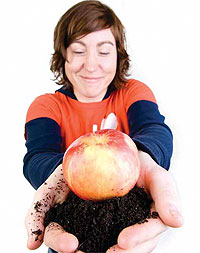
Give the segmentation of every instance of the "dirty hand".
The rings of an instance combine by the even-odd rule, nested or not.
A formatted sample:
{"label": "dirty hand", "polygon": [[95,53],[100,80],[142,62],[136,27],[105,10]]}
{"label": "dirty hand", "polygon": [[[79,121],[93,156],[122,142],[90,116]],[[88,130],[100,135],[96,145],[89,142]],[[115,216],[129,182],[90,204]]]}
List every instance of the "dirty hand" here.
{"label": "dirty hand", "polygon": [[155,161],[146,153],[139,151],[140,158],[141,162],[141,170],[139,178],[137,184],[138,187],[143,187],[151,196],[154,202],[151,211],[156,211],[159,213],[159,217],[156,219],[149,219],[147,223],[138,224],[128,227],[121,231],[118,238],[118,243],[107,251],[107,253],[144,253],[151,252],[157,245],[160,236],[162,232],[166,231],[168,226],[177,228],[183,225],[183,218],[180,210],[180,206],[179,199],[175,183],[169,172],[164,169],[155,163]]}
{"label": "dirty hand", "polygon": [[[64,179],[62,171],[62,165],[59,165],[46,181],[46,182],[39,187],[36,192],[31,206],[26,217],[25,221],[25,225],[27,230],[28,236],[28,240],[27,247],[30,249],[37,249],[44,242],[49,247],[60,253],[70,253],[74,252],[81,253],[81,251],[76,251],[78,247],[78,240],[75,236],[71,234],[66,232],[58,223],[52,222],[45,228],[43,224],[46,212],[57,203],[61,203],[66,200],[69,192],[70,191]],[[107,118],[102,120],[101,129],[107,128],[111,128],[115,129],[117,126],[117,122],[116,117],[112,112]]]}
{"label": "dirty hand", "polygon": [[52,222],[45,229],[43,224],[46,212],[53,206],[57,203],[61,203],[66,200],[69,190],[63,176],[62,169],[62,165],[59,165],[56,169],[42,185],[38,188],[36,192],[31,206],[26,217],[25,221],[25,225],[27,230],[28,236],[28,240],[27,247],[30,249],[36,249],[44,242],[47,246],[59,252],[65,253],[69,253],[73,252],[77,249],[78,245],[78,239],[73,235],[64,231],[64,230],[59,224]]}

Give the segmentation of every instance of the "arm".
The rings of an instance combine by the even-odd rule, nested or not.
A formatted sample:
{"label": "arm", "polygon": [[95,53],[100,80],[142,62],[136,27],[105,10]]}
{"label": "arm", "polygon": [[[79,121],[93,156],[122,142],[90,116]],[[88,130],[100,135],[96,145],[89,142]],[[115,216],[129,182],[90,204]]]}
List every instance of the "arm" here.
{"label": "arm", "polygon": [[[179,199],[175,183],[173,179],[167,171],[169,169],[173,146],[172,141],[172,134],[170,129],[164,122],[164,117],[161,115],[155,102],[146,100],[140,100],[133,103],[128,109],[127,115],[130,131],[129,135],[136,144],[139,150],[140,160],[141,162],[140,175],[136,186],[143,187],[150,194],[154,202],[151,209],[152,211],[156,210],[159,214],[159,219],[150,219],[148,223],[134,225],[124,229],[120,234],[118,238],[118,244],[110,248],[109,252],[121,253],[138,252],[151,252],[157,245],[160,236],[167,228],[167,226],[176,227],[180,227],[183,223],[183,218],[181,214]],[[146,88],[145,93],[152,92]]]}
{"label": "arm", "polygon": [[130,130],[130,136],[136,144],[139,150],[141,150],[149,154],[153,159],[157,163],[164,168],[168,170],[170,165],[170,160],[172,155],[173,145],[173,139],[171,131],[168,126],[164,122],[164,118],[159,112],[157,104],[153,102],[149,101],[142,100],[134,103],[129,107],[127,115],[128,115],[128,119]]}
{"label": "arm", "polygon": [[55,169],[58,165],[62,163],[63,151],[63,142],[61,134],[60,124],[61,120],[61,114],[58,102],[53,94],[46,94],[38,97],[34,100],[27,111],[25,129],[25,136],[26,142],[27,152],[24,158],[24,165],[23,169],[24,175],[34,188],[37,189],[49,176]]}
{"label": "arm", "polygon": [[51,112],[47,111],[46,106],[40,105],[40,111],[43,117],[41,117],[39,112],[33,119],[29,116],[32,115],[31,110],[34,113],[38,111],[38,103],[35,107],[34,103],[28,111],[28,120],[25,126],[25,133],[27,152],[24,158],[24,175],[31,184],[36,190],[33,202],[29,210],[25,221],[28,237],[27,247],[30,249],[36,249],[44,242],[47,246],[52,248],[59,252],[73,252],[78,246],[78,241],[76,237],[64,231],[60,225],[51,222],[45,230],[43,223],[46,212],[57,203],[62,203],[68,197],[69,190],[63,176],[62,169],[63,150],[62,149],[63,143],[59,124],[50,115],[54,116]]}
{"label": "arm", "polygon": [[59,126],[54,120],[45,117],[41,117],[30,121],[26,123],[25,130],[26,142],[27,152],[24,158],[24,165],[23,172],[24,170],[24,175],[34,188],[37,189],[49,176],[55,169],[58,165],[62,163],[63,153],[61,148],[62,146],[62,140]]}

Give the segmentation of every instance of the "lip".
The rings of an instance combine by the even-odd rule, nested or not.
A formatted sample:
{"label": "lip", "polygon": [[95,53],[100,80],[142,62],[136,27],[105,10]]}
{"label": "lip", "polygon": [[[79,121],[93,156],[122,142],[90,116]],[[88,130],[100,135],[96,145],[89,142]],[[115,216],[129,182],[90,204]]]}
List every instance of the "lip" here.
{"label": "lip", "polygon": [[84,79],[89,80],[97,80],[101,78],[102,77],[94,77],[84,76],[80,76]]}
{"label": "lip", "polygon": [[80,77],[86,80],[98,80],[102,78],[100,77],[92,77],[82,76]]}
{"label": "lip", "polygon": [[90,83],[96,83],[101,79],[103,78],[101,77],[94,77],[80,76],[85,82]]}

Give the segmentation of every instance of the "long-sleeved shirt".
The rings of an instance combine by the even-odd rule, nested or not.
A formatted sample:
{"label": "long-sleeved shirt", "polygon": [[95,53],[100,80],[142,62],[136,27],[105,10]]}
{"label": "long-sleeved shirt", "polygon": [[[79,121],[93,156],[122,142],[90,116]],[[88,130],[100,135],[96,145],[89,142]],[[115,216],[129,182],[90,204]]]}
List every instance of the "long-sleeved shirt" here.
{"label": "long-sleeved shirt", "polygon": [[28,109],[25,126],[25,133],[27,152],[24,158],[24,175],[36,190],[49,176],[62,161],[64,153],[68,146],[76,139],[82,135],[93,131],[93,126],[96,125],[99,131],[103,120],[111,113],[115,114],[117,121],[117,129],[129,135],[135,143],[139,150],[146,152],[160,165],[166,169],[169,169],[173,146],[173,137],[170,129],[164,122],[165,118],[160,114],[156,100],[153,93],[147,85],[137,80],[131,79],[126,84],[124,88],[118,90],[114,88],[112,84],[109,87],[102,101],[98,102],[86,103],[78,101],[72,91],[67,90],[64,86],[58,90],[53,94],[45,94],[38,97],[34,100]]}

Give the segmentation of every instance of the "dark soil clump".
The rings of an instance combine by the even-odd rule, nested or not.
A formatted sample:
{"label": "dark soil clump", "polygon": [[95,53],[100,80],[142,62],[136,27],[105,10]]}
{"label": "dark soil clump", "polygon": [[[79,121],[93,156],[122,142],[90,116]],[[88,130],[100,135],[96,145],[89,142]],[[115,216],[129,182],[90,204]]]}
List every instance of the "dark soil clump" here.
{"label": "dark soil clump", "polygon": [[91,201],[84,201],[71,192],[70,193],[66,201],[62,204],[57,204],[47,212],[44,225],[47,226],[51,221],[56,222],[62,226],[64,230],[73,234],[77,237],[80,243],[79,250],[86,252],[105,252],[110,247],[116,244],[119,233],[126,227],[138,223],[148,222],[147,218],[158,218],[158,213],[154,211],[151,215],[150,208],[152,201],[151,199],[142,188],[135,187],[125,196],[97,202]]}

